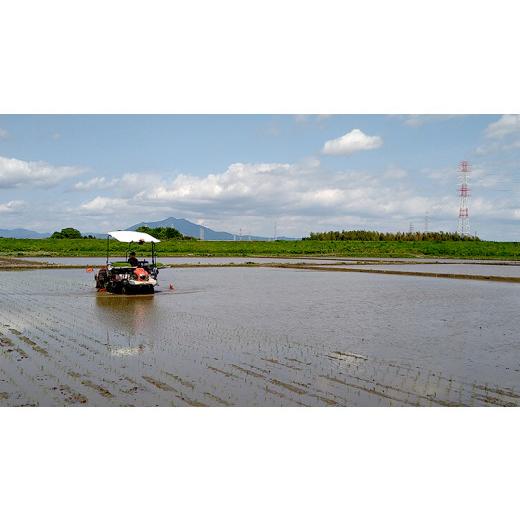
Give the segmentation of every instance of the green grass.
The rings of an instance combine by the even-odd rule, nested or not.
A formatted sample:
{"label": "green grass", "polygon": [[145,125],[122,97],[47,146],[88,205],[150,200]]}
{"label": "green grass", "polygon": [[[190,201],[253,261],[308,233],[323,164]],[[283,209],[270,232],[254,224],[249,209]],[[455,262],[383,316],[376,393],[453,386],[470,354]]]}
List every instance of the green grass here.
{"label": "green grass", "polygon": [[[157,244],[158,256],[282,256],[315,255],[376,257],[444,257],[448,258],[520,260],[520,243],[472,241],[406,242],[333,241],[287,241],[265,242],[245,241],[239,242],[185,241],[168,240]],[[102,257],[106,255],[106,240],[69,239],[56,240],[46,239],[14,239],[0,238],[0,256],[71,256]],[[110,244],[111,256],[123,256],[129,245],[114,240]],[[132,248],[136,251],[138,257],[149,256],[150,245],[141,246],[132,244]]]}

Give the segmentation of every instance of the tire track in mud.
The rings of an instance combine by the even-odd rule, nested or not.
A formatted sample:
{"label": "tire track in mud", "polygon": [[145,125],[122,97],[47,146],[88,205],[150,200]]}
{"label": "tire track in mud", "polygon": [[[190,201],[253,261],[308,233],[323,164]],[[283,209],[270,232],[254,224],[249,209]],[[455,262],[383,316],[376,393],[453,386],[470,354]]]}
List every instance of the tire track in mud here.
{"label": "tire track in mud", "polygon": [[9,405],[20,406],[37,406],[40,404],[28,395],[26,389],[21,388],[19,383],[12,377],[11,370],[9,370],[9,374],[6,370],[10,367],[5,361],[5,354],[2,354],[2,362],[0,365],[0,394],[3,396],[0,399],[0,406],[2,406],[2,402],[8,403]]}
{"label": "tire track in mud", "polygon": [[[93,337],[89,335],[86,336],[92,341],[99,344],[102,348],[102,349],[106,349],[106,343],[104,343]],[[184,395],[181,400],[186,401],[186,397]],[[77,337],[77,329],[75,329],[76,334],[75,334]],[[57,312],[61,312],[61,310],[57,309]],[[182,404],[181,402],[180,404]]]}
{"label": "tire track in mud", "polygon": [[[152,401],[150,405],[163,403],[164,404],[174,404],[185,405],[186,403],[190,404],[199,405],[205,404],[192,397],[187,396],[184,392],[178,392],[176,396],[179,400],[177,403],[171,403],[170,401],[164,402],[164,396],[160,395],[152,391]],[[57,329],[53,329],[51,325],[50,329],[55,331],[58,334],[53,334],[35,324],[35,328],[40,329],[50,337],[60,343],[64,346],[64,342],[70,338]],[[104,397],[113,397],[112,393],[99,385],[95,385],[87,379],[87,382],[83,381],[82,384],[85,384],[91,388],[93,388]],[[89,340],[99,344],[101,349],[97,350],[96,354],[100,354],[101,350],[106,350],[106,345],[97,339],[87,334]],[[206,391],[207,397],[221,404],[226,401]],[[82,345],[80,342],[76,342],[76,344],[89,350],[91,361],[93,365],[95,362],[95,354],[92,354],[91,350],[86,345]],[[125,392],[135,391],[140,389],[143,390],[142,386],[135,386],[127,390],[122,390]],[[120,379],[126,379],[132,383],[137,385],[136,381],[132,380],[125,376]],[[75,327],[73,336],[77,339],[78,333],[77,335],[78,330]],[[78,371],[78,360],[75,360],[74,369]],[[81,375],[77,372],[68,371],[77,377]],[[99,372],[99,362],[93,367]],[[86,377],[91,377],[91,374],[82,374]],[[66,329],[68,327],[61,324],[62,329]],[[64,357],[63,350],[62,350],[59,356]],[[82,364],[84,364],[85,358],[84,356],[82,359]],[[139,378],[140,374],[135,374],[136,378]],[[61,309],[57,309],[57,312],[61,313]],[[113,372],[113,367],[109,370]],[[141,405],[146,403],[139,402]],[[142,394],[139,398],[143,398]],[[157,385],[150,385],[153,386],[157,387]],[[51,321],[47,319],[46,321]]]}
{"label": "tire track in mud", "polygon": [[[67,379],[67,375],[76,379],[82,374],[75,372],[68,367],[66,367],[64,362],[69,360],[69,356],[60,348],[62,346],[58,343],[54,345],[53,351],[58,347],[58,358],[49,355],[49,353],[45,348],[45,357],[49,358],[49,362],[53,364],[58,370],[57,372],[62,379]],[[50,338],[53,336],[48,333],[48,331],[38,326],[37,320],[34,320],[32,324],[32,329],[43,331],[43,337],[39,336],[38,334],[33,332],[33,337],[38,341],[40,341],[49,346],[49,342],[45,338]],[[19,337],[23,336],[19,331],[15,330],[14,333]],[[68,382],[74,386],[75,382],[69,379]],[[42,349],[36,349],[37,352],[42,353]],[[77,362],[74,365],[75,369],[78,364]],[[32,339],[28,341],[35,343]]]}
{"label": "tire track in mud", "polygon": [[151,344],[145,334],[111,329],[109,323],[102,322],[89,296],[48,298],[33,293],[29,284],[15,296],[6,295],[4,308],[0,309],[0,352],[7,361],[0,375],[0,405],[20,403],[24,398],[29,405],[32,396],[39,395],[52,405],[87,404],[124,405],[162,405],[329,406],[440,406],[468,405],[491,406],[516,406],[520,404],[520,396],[516,388],[501,388],[466,381],[399,362],[371,357],[361,353],[327,349],[322,345],[307,345],[250,328],[225,326],[213,318],[184,312],[172,312]]}
{"label": "tire track in mud", "polygon": [[[86,397],[71,389],[69,385],[63,383],[63,375],[57,375],[48,373],[38,356],[49,358],[48,351],[13,327],[5,327],[2,336],[2,343],[13,347],[6,352],[16,352],[20,357],[8,356],[9,360],[14,364],[15,368],[11,364],[10,375],[16,387],[30,388],[28,393],[32,396],[38,395],[42,402],[38,404],[52,405],[61,404],[63,398],[66,404],[87,403]],[[16,344],[21,341],[25,346],[26,351]],[[27,347],[33,350],[34,354],[29,356]],[[11,334],[10,338],[5,334]],[[58,391],[53,393],[50,391]]]}
{"label": "tire track in mud", "polygon": [[[38,395],[38,400],[43,399],[46,406],[72,404],[86,404],[93,401],[83,394],[79,389],[75,388],[75,381],[69,377],[67,373],[63,371],[49,371],[49,362],[55,364],[49,354],[41,354],[38,349],[34,349],[36,354],[17,359],[18,360],[11,359],[12,363],[11,368],[9,372],[19,386],[29,388],[31,390],[26,392],[34,398]],[[13,338],[18,338],[21,336],[13,333]]]}
{"label": "tire track in mud", "polygon": [[[164,390],[175,391],[175,396],[179,401],[173,404],[185,405],[186,403],[199,406],[205,404],[196,399],[194,396],[188,396],[185,391],[181,391],[173,389],[170,390],[167,384],[162,383],[149,377],[142,377],[148,383],[157,389]],[[195,390],[195,386],[191,383],[170,372],[165,372],[168,376],[173,378],[192,390]],[[106,344],[89,335],[89,339],[94,342],[99,344],[102,348],[106,348]],[[135,373],[134,376],[137,379],[141,377],[141,373]],[[216,399],[220,403],[218,396],[213,396],[212,399]],[[156,366],[161,366],[164,364],[161,363]],[[147,368],[152,365],[146,364]],[[158,394],[154,392],[155,397]],[[154,404],[158,404],[156,400]],[[135,381],[131,380],[134,384]],[[171,402],[166,404],[172,404]]]}
{"label": "tire track in mud", "polygon": [[[413,369],[407,366],[400,366],[394,363],[386,363],[380,360],[371,360],[367,358],[371,365],[365,370],[362,364],[346,364],[336,369],[337,376],[323,375],[319,376],[333,383],[341,384],[388,401],[394,401],[403,405],[420,406],[440,405],[445,406],[462,406],[474,404],[474,400],[478,399],[483,403],[504,406],[518,406],[520,402],[520,397],[515,393],[509,390],[500,391],[510,400],[491,395],[492,390],[480,386],[482,396],[476,393],[474,384],[447,377],[428,371],[424,371],[419,367]],[[388,374],[393,368],[397,368],[397,374],[392,374],[392,380],[395,380],[395,375],[406,376],[401,379],[402,383],[400,387],[393,383],[387,383]],[[370,369],[371,375],[365,375]]]}
{"label": "tire track in mud", "polygon": [[[291,383],[285,383],[278,380],[274,380],[272,384],[285,385],[289,385],[284,388],[288,389],[292,391],[295,391],[295,387],[290,386],[290,384]],[[276,360],[272,359],[267,360],[271,363],[279,364],[290,368],[298,368],[299,370],[299,367],[293,367],[284,363],[278,363]],[[244,371],[249,375],[253,374],[252,373],[251,371],[247,372],[248,369],[243,369],[242,367],[242,371]],[[301,394],[305,393],[303,390],[297,389],[296,392]],[[384,395],[380,395],[383,397],[392,399],[391,398],[391,396]],[[308,366],[308,362],[301,362],[299,363],[303,363]],[[235,368],[241,368],[236,365],[235,364]],[[317,396],[318,398],[322,398],[324,396]],[[334,359],[334,356],[328,356],[330,357]],[[366,388],[362,388],[360,389],[365,389],[366,391]],[[332,354],[336,354],[338,353],[334,353]],[[360,357],[362,356],[357,356]],[[367,358],[362,358],[365,359]],[[298,361],[300,360],[295,360]],[[257,375],[259,374],[254,374]],[[324,398],[327,399],[329,398]]]}
{"label": "tire track in mud", "polygon": [[[244,330],[226,330],[217,325],[218,330],[212,336],[218,338],[222,346],[233,342],[240,345],[233,354],[233,363],[226,363],[224,359],[209,357],[212,363],[208,363],[207,369],[215,373],[222,375],[226,378],[241,382],[238,392],[242,394],[246,391],[246,387],[253,387],[252,399],[255,404],[266,405],[265,393],[281,398],[271,403],[275,405],[297,405],[338,404],[330,396],[322,395],[315,395],[307,391],[308,384],[297,380],[291,374],[287,374],[287,368],[299,372],[303,366],[309,368],[310,364],[307,360],[299,362],[299,367],[272,359],[262,368],[257,365],[264,360],[260,356],[250,352],[244,352],[245,347],[258,347],[262,353],[266,350],[265,345],[279,345],[279,338],[266,341],[258,331],[246,331],[250,338],[244,338]],[[182,314],[183,322],[196,321],[195,329],[199,330],[203,328],[202,324],[212,320],[197,316]],[[281,350],[280,348],[269,346],[267,350],[271,353]],[[295,399],[288,394],[295,394],[297,398],[303,396],[308,402]],[[264,375],[276,373],[277,378],[269,378]],[[292,346],[301,350],[302,345]],[[289,393],[280,393],[281,388]],[[260,398],[258,392],[262,394]]]}
{"label": "tire track in mud", "polygon": [[60,384],[57,378],[44,370],[43,366],[39,365],[29,356],[17,359],[7,351],[2,350],[2,372],[8,375],[11,382],[19,391],[18,401],[23,398],[20,396],[26,396],[27,400],[24,404],[28,404],[31,402],[39,406],[54,406],[62,404],[59,396],[51,391],[51,386]]}
{"label": "tire track in mud", "polygon": [[[68,338],[63,334],[61,334],[61,335],[64,341],[65,340]],[[56,308],[58,313],[60,313],[61,315],[62,311],[60,309]],[[59,342],[59,338],[55,336],[54,335],[54,339],[58,340]],[[90,337],[88,338],[95,341],[94,338]],[[217,396],[216,397],[220,399],[222,399]],[[49,310],[49,306],[48,309],[46,310]],[[37,303],[36,301],[35,303]],[[51,306],[50,308],[52,308]],[[107,395],[106,393],[105,395]],[[77,333],[77,330],[76,331]]]}
{"label": "tire track in mud", "polygon": [[[35,330],[40,330],[44,337],[35,336],[35,339],[39,339],[49,344],[45,337],[54,340],[52,356],[48,356],[53,364],[58,368],[58,377],[65,380],[79,392],[82,390],[76,385],[80,384],[95,391],[90,396],[90,404],[96,403],[103,405],[109,405],[114,402],[105,400],[110,399],[120,390],[125,394],[131,394],[130,389],[135,388],[145,391],[144,387],[124,374],[116,372],[104,359],[102,363],[96,354],[100,354],[74,338],[77,335],[68,336],[60,332],[56,334],[49,332],[53,328],[43,328],[36,321],[31,324]],[[135,404],[135,398],[118,395],[119,404]],[[119,378],[119,382],[126,381],[135,387],[125,388],[116,387],[117,383],[114,379],[114,375]],[[162,400],[160,395],[154,395],[149,405],[153,405]],[[78,358],[72,358],[69,352],[75,352]],[[110,379],[100,378],[100,372]],[[63,324],[62,329],[69,328]],[[107,390],[105,386],[109,387],[113,391]],[[100,401],[99,397],[106,399]],[[84,348],[84,352],[79,351]],[[68,375],[74,379],[69,379]]]}
{"label": "tire track in mud", "polygon": [[[378,390],[374,387],[366,386],[375,383],[372,381],[347,374],[352,378],[356,379],[362,383],[361,385],[357,384],[351,384],[352,389],[353,388],[371,393],[384,399],[393,400],[405,404],[420,404],[418,403],[411,403],[396,396],[386,393],[389,389],[399,393],[403,393],[416,398],[420,398],[428,400],[432,403],[443,404],[452,404],[445,400],[438,400],[431,396],[412,392],[386,385],[378,384],[380,388],[386,388],[382,391]],[[250,370],[250,368],[255,368],[265,373],[271,371],[248,364],[249,368],[241,367],[236,364],[231,364],[231,368],[234,368],[252,377],[265,378],[262,374]],[[356,360],[366,361],[367,357],[354,354],[344,354],[336,352],[332,352],[327,358],[334,360],[343,360],[350,357]],[[302,395],[306,393],[304,390],[278,379],[272,379],[269,383],[280,386],[288,390],[296,393]],[[295,366],[280,362],[273,358],[259,358],[271,365],[276,365],[293,370],[301,371],[300,366]],[[318,395],[312,396],[330,404],[337,402],[325,396]],[[290,358],[291,362],[296,362],[300,365],[309,367],[309,361],[302,361],[295,358]],[[225,377],[229,377],[232,373],[224,371],[215,367],[208,368],[221,371]],[[187,387],[195,388],[193,384],[188,382]],[[359,362],[356,362],[355,369],[359,369]],[[339,397],[333,392],[328,392],[335,397]],[[173,375],[174,378],[181,379],[180,376]],[[296,381],[296,384],[306,385]],[[297,404],[304,404],[297,401]],[[408,372],[411,370],[406,368]],[[493,403],[497,403],[496,399]]]}

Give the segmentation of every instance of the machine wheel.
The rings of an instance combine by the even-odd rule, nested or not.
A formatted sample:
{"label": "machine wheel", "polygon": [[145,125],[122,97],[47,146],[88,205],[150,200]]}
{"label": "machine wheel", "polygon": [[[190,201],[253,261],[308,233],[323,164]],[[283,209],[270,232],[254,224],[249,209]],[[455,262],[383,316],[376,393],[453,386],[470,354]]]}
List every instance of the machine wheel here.
{"label": "machine wheel", "polygon": [[118,293],[118,287],[110,281],[106,284],[106,290],[111,293]]}
{"label": "machine wheel", "polygon": [[96,280],[96,288],[99,289],[103,289],[107,287],[107,280],[106,271],[102,270],[100,270],[94,277],[95,282]]}

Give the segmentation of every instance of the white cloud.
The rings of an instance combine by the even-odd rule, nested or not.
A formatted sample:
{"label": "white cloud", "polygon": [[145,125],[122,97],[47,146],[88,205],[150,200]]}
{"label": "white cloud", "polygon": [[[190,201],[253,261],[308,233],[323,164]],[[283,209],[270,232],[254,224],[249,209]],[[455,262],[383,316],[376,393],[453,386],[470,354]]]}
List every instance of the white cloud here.
{"label": "white cloud", "polygon": [[424,117],[417,115],[411,115],[413,116],[409,116],[404,120],[404,124],[407,126],[414,127],[418,127],[422,126],[425,122]]}
{"label": "white cloud", "polygon": [[223,174],[211,174],[205,177],[199,177],[181,174],[176,177],[172,183],[158,183],[138,193],[136,199],[142,201],[169,202],[192,205],[199,204],[211,205],[225,202],[238,204],[256,201],[267,201],[276,196],[278,190],[286,190],[296,187],[295,172],[302,172],[304,169],[281,163],[265,163],[253,164],[233,163]]}
{"label": "white cloud", "polygon": [[488,140],[474,150],[476,154],[482,156],[498,153],[516,150],[520,148],[520,115],[503,115],[496,121],[488,125],[484,133]]}
{"label": "white cloud", "polygon": [[486,137],[493,139],[500,139],[508,135],[520,133],[520,115],[503,115],[496,121],[488,125],[485,131]]}
{"label": "white cloud", "polygon": [[[127,197],[116,196],[112,197],[99,196],[81,205],[78,212],[85,215],[116,214],[125,219],[143,220],[143,214],[186,216],[195,219],[205,218],[209,221],[236,222],[240,219],[273,218],[277,215],[283,215],[283,219],[297,216],[302,219],[313,215],[317,218],[336,216],[340,218],[395,218],[412,215],[421,215],[426,206],[436,206],[435,198],[426,202],[426,198],[416,196],[413,190],[394,184],[393,179],[402,179],[407,173],[396,166],[379,176],[361,172],[328,172],[326,177],[320,169],[319,161],[310,160],[300,164],[270,163],[251,164],[233,163],[222,173],[199,177],[185,174],[177,175],[174,179],[151,183],[142,178],[140,190]],[[451,210],[456,211],[456,201],[452,201]]]}
{"label": "white cloud", "polygon": [[508,150],[519,149],[520,147],[520,140],[516,140],[516,141],[504,145],[503,148],[504,150]]}
{"label": "white cloud", "polygon": [[314,115],[308,114],[298,114],[293,116],[296,123],[301,124],[309,124],[314,123],[319,124],[332,117],[332,115],[328,114],[318,114]]}
{"label": "white cloud", "polygon": [[56,185],[63,180],[83,173],[85,169],[73,166],[54,166],[42,161],[26,161],[13,158],[9,158],[0,156],[0,188],[17,188],[23,186],[48,187]]}
{"label": "white cloud", "polygon": [[26,207],[26,206],[25,202],[18,200],[13,200],[6,203],[0,203],[0,214],[14,213],[18,212]]}
{"label": "white cloud", "polygon": [[[481,166],[471,166],[471,170],[469,174],[469,185],[471,190],[478,187],[487,188],[495,186],[508,180],[506,175],[502,174],[492,173]],[[435,181],[437,185],[447,186],[451,185],[455,191],[458,187],[461,179],[459,170],[456,167],[433,170],[424,169],[422,171],[426,176]]]}
{"label": "white cloud", "polygon": [[90,201],[80,205],[80,213],[84,214],[97,216],[101,214],[112,214],[118,211],[130,209],[130,202],[128,199],[120,198],[115,198],[100,196],[98,196]]}
{"label": "white cloud", "polygon": [[323,148],[322,153],[329,155],[349,155],[355,152],[359,151],[376,149],[382,146],[383,142],[382,138],[378,136],[368,136],[358,129],[353,129],[352,131],[336,139],[330,140],[325,143]]}
{"label": "white cloud", "polygon": [[[159,220],[168,216],[183,217],[193,221],[201,221],[214,229],[235,232],[242,228],[245,234],[249,233],[267,236],[272,232],[273,222],[277,220],[279,233],[288,236],[303,236],[311,230],[349,228],[353,227],[386,230],[407,230],[410,220],[422,223],[426,210],[430,215],[430,229],[455,230],[459,202],[456,189],[458,180],[456,167],[442,170],[421,172],[423,179],[433,178],[428,189],[417,191],[417,175],[407,182],[408,173],[395,165],[378,173],[358,171],[325,171],[315,159],[311,158],[299,164],[277,163],[232,163],[225,171],[204,176],[187,175],[127,174],[119,178],[117,186],[109,192],[89,199],[78,205],[67,205],[60,221],[67,225],[73,225],[79,221],[85,231],[104,231],[110,227],[122,228],[144,220]],[[472,174],[473,196],[470,200],[470,216],[485,219],[485,226],[502,225],[496,223],[516,219],[519,209],[514,197],[502,197],[484,187],[505,182],[478,165]],[[121,183],[126,186],[125,191],[120,189]]]}
{"label": "white cloud", "polygon": [[462,117],[458,115],[454,115],[431,114],[427,115],[413,115],[405,116],[404,125],[415,128],[423,126],[429,123],[445,121],[457,117]]}
{"label": "white cloud", "polygon": [[404,169],[397,167],[393,167],[389,169],[384,173],[384,177],[388,179],[398,180],[407,177],[407,173]]}
{"label": "white cloud", "polygon": [[0,140],[6,139],[8,136],[9,134],[6,129],[0,128]]}
{"label": "white cloud", "polygon": [[482,156],[491,154],[499,152],[505,152],[520,149],[520,140],[516,140],[504,143],[499,141],[495,141],[485,145],[480,146],[475,149],[475,154]]}
{"label": "white cloud", "polygon": [[334,188],[327,188],[325,189],[319,189],[314,191],[310,191],[302,194],[301,202],[308,205],[329,206],[333,206],[344,200],[345,194],[343,190]]}
{"label": "white cloud", "polygon": [[81,181],[77,182],[74,186],[74,190],[79,191],[88,191],[100,189],[108,189],[113,187],[117,185],[119,179],[107,179],[104,177],[95,177],[85,181]]}
{"label": "white cloud", "polygon": [[494,153],[501,150],[502,146],[497,142],[493,142],[491,143],[478,146],[475,150],[476,155],[482,156]]}

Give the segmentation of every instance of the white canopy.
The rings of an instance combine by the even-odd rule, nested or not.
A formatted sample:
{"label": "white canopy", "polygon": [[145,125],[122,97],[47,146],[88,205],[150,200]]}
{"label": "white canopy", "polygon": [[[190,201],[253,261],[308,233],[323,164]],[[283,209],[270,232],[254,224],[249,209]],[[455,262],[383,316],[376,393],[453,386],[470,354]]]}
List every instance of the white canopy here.
{"label": "white canopy", "polygon": [[133,231],[112,231],[107,234],[119,241],[128,243],[133,242],[137,243],[142,242],[148,243],[152,242],[157,243],[161,241],[152,236],[146,233]]}

